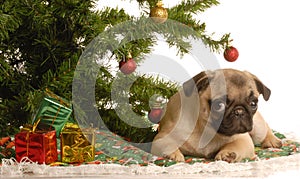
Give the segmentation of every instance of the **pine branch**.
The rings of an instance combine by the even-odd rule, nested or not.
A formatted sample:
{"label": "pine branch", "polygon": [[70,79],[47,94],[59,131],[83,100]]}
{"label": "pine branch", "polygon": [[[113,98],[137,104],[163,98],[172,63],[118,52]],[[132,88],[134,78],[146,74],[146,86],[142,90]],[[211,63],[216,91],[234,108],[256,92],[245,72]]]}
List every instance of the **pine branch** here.
{"label": "pine branch", "polygon": [[0,30],[0,41],[3,41],[9,38],[9,33],[13,32],[19,27],[20,23],[21,22],[12,15],[6,14],[0,11],[0,25],[1,23]]}
{"label": "pine branch", "polygon": [[138,2],[140,6],[145,6],[146,4],[148,8],[156,7],[155,6],[159,0],[137,0],[137,2]]}
{"label": "pine branch", "polygon": [[101,20],[104,24],[108,25],[113,26],[119,23],[127,21],[133,19],[133,17],[125,13],[124,9],[122,9],[106,7],[104,9],[97,12],[100,17]]}
{"label": "pine branch", "polygon": [[[203,11],[207,8],[211,7],[212,5],[216,5],[219,3],[216,1],[205,0],[201,1],[190,1],[190,0],[187,2],[187,6],[184,6],[184,1],[179,5],[170,9],[169,10],[169,18],[177,21],[190,27],[197,32],[197,35],[193,37],[202,39],[203,43],[209,47],[210,47],[211,51],[220,53],[219,52],[224,49],[225,49],[230,40],[230,34],[225,34],[221,39],[217,40],[212,39],[209,35],[206,34],[206,24],[196,20],[193,18],[192,13],[196,13],[199,11]],[[179,46],[180,51],[186,54],[186,50],[182,50]]]}
{"label": "pine branch", "polygon": [[[203,43],[209,47],[212,50],[210,51],[219,53],[225,48],[228,43],[230,39],[230,34],[226,34],[220,39],[216,40],[212,38],[206,34],[206,24],[196,20],[192,15],[202,12],[211,7],[219,4],[218,0],[183,0],[180,4],[168,9],[168,17],[170,20],[174,20],[186,25],[196,31],[198,34],[193,37],[202,39]],[[184,41],[180,40],[181,38],[175,38],[166,37],[166,41],[169,43],[170,47],[175,46],[178,50],[178,54],[182,55],[189,52],[190,45]],[[137,0],[141,7],[142,6],[148,5],[150,9],[155,6],[158,0]],[[187,37],[188,34],[180,32],[183,37]],[[171,27],[176,33],[176,27]]]}
{"label": "pine branch", "polygon": [[203,12],[209,8],[210,8],[215,5],[217,5],[220,3],[216,0],[183,0],[180,4],[172,8],[173,9],[177,9],[179,11],[183,10],[185,12],[192,13],[196,14],[200,12]]}
{"label": "pine branch", "polygon": [[211,38],[211,37],[207,35],[203,35],[201,36],[203,40],[204,44],[208,45],[212,51],[215,51],[219,53],[223,51],[227,46],[231,40],[230,37],[230,33],[226,34],[224,34],[219,40],[215,40]]}

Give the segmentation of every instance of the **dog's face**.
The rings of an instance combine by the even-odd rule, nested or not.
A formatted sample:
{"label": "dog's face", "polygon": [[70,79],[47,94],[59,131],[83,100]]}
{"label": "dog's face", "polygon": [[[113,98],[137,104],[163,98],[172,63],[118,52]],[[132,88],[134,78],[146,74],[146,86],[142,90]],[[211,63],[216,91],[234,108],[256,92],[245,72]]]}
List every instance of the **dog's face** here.
{"label": "dog's face", "polygon": [[228,136],[240,133],[251,132],[253,125],[253,121],[252,119],[257,109],[258,98],[261,93],[266,101],[268,100],[271,92],[258,78],[250,73],[231,69],[224,69],[222,70],[210,71],[202,72],[183,84],[183,89],[186,96],[190,96],[194,92],[199,93],[200,105],[200,119],[206,121],[217,133]]}

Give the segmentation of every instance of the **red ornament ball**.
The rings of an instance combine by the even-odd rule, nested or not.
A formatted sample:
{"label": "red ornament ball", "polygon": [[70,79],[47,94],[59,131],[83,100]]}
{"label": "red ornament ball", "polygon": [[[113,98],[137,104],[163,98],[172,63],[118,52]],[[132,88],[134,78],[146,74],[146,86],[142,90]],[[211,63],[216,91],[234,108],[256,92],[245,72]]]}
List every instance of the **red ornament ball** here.
{"label": "red ornament ball", "polygon": [[232,62],[236,61],[239,56],[239,52],[238,51],[235,47],[231,46],[227,48],[226,47],[226,51],[225,49],[223,56],[224,54],[224,57],[227,61]]}
{"label": "red ornament ball", "polygon": [[120,71],[126,75],[130,74],[135,71],[136,68],[136,66],[137,68],[136,63],[133,58],[128,58],[128,59],[120,61],[119,63],[119,67]]}
{"label": "red ornament ball", "polygon": [[148,117],[151,122],[157,124],[159,123],[163,114],[163,109],[161,108],[152,108],[148,114]]}

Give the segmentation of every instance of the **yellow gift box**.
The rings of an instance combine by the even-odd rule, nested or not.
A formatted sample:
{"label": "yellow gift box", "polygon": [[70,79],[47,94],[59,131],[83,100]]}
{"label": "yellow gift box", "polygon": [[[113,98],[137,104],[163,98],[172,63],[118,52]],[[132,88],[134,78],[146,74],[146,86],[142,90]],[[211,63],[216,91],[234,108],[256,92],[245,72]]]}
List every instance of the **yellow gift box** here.
{"label": "yellow gift box", "polygon": [[88,128],[80,129],[80,128],[77,124],[71,123],[66,123],[61,132],[61,158],[62,162],[69,163],[76,163],[89,162],[94,160],[95,158],[95,130],[92,128]]}

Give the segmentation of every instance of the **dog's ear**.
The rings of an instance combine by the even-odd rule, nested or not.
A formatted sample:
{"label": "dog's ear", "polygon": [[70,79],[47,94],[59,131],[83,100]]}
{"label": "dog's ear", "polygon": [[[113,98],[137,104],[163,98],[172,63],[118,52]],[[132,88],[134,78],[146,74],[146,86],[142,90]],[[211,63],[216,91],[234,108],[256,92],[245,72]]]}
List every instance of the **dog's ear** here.
{"label": "dog's ear", "polygon": [[264,100],[267,101],[269,100],[271,94],[271,90],[262,83],[258,78],[254,78],[254,80],[256,84],[258,92],[263,95]]}
{"label": "dog's ear", "polygon": [[203,71],[195,76],[191,79],[183,83],[183,90],[186,96],[191,96],[191,95],[196,88],[198,92],[199,92],[207,88],[209,84],[209,80],[207,74],[207,72]]}
{"label": "dog's ear", "polygon": [[247,72],[253,79],[256,85],[258,92],[263,95],[264,100],[267,101],[269,100],[271,94],[271,90],[262,83],[260,79],[256,76],[249,72]]}

